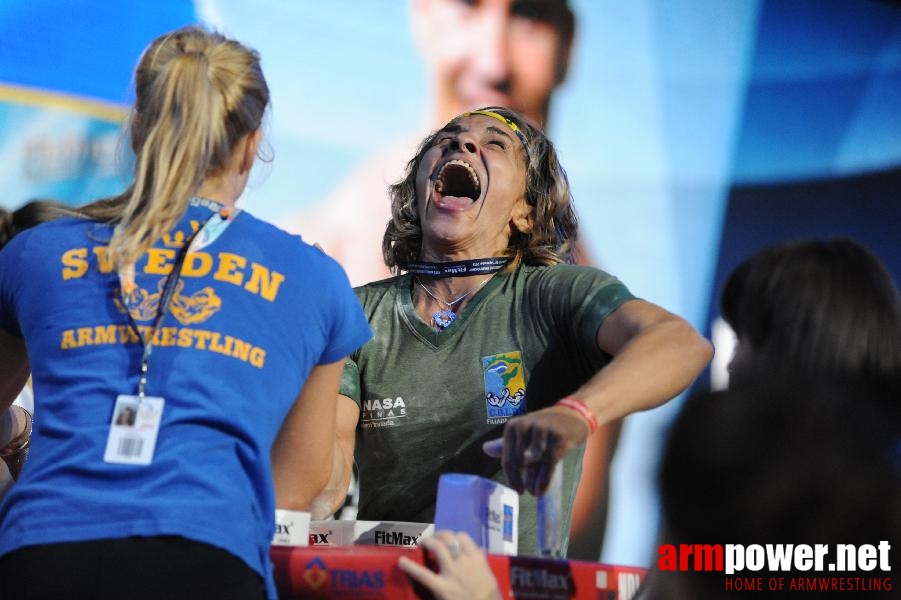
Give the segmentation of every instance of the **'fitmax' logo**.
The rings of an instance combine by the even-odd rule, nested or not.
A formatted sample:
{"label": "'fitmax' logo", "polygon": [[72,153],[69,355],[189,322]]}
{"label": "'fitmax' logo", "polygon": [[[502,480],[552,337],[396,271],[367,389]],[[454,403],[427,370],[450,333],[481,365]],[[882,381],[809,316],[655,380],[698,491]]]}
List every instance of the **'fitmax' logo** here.
{"label": "'fitmax' logo", "polygon": [[329,537],[332,533],[331,531],[323,533],[309,533],[309,544],[314,546],[317,545],[329,545]]}
{"label": "'fitmax' logo", "polygon": [[407,535],[401,532],[395,531],[375,531],[374,536],[375,545],[409,546],[410,547],[418,545],[421,535],[417,536]]}

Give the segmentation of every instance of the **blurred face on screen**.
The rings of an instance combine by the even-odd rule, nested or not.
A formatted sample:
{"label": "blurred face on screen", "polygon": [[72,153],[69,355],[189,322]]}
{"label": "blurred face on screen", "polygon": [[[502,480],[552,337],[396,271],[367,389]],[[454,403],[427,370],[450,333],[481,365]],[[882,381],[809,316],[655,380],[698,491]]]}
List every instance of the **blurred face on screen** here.
{"label": "blurred face on screen", "polygon": [[479,106],[494,105],[511,108],[542,127],[547,115],[552,91],[565,78],[572,38],[565,0],[412,0],[411,18],[415,37],[433,83],[437,105],[437,119],[443,122],[461,113]]}

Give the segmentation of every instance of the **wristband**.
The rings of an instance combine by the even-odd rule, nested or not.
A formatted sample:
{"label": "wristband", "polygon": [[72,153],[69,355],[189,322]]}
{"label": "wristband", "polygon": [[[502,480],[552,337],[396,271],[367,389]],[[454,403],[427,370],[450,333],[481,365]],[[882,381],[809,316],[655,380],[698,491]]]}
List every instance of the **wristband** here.
{"label": "wristband", "polygon": [[583,402],[571,396],[568,396],[560,400],[555,404],[568,408],[577,412],[586,420],[590,430],[590,434],[596,432],[599,427],[597,419],[593,411]]}
{"label": "wristband", "polygon": [[[0,457],[6,457],[13,456],[27,449],[30,445],[32,429],[33,429],[33,418],[30,412],[26,409],[20,406],[17,407],[24,412],[26,416],[26,422],[23,434],[27,433],[24,441],[20,442],[18,446],[10,448],[8,444],[5,448],[0,448]],[[17,438],[21,437],[21,433]]]}

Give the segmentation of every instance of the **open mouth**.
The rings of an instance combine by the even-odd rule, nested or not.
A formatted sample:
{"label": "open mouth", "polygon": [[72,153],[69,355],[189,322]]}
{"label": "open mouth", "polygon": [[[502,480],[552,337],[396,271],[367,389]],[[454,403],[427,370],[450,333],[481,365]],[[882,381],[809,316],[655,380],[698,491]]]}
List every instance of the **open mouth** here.
{"label": "open mouth", "polygon": [[454,159],[443,165],[435,178],[435,190],[444,196],[467,198],[474,202],[481,196],[481,185],[474,169],[467,163],[461,160]]}

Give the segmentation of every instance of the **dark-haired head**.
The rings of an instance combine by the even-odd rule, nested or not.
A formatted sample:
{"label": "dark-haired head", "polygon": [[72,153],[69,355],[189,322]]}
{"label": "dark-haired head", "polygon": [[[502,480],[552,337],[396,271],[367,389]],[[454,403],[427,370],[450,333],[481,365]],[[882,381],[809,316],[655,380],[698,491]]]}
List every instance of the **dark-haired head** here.
{"label": "dark-haired head", "polygon": [[[696,395],[687,399],[670,428],[658,472],[664,526],[661,541],[665,544],[809,544],[877,544],[882,540],[898,540],[901,535],[901,464],[896,450],[901,432],[895,398],[888,397],[880,390],[858,385],[845,386],[827,382],[776,377],[737,389]],[[681,578],[665,573],[654,574],[661,589],[679,582],[693,590],[684,598],[722,598],[723,572],[694,572]],[[650,597],[676,597],[664,593]],[[784,575],[810,576],[802,572]]]}
{"label": "dark-haired head", "polygon": [[782,372],[798,372],[849,378],[861,378],[896,386],[901,382],[901,298],[891,277],[877,257],[861,244],[849,239],[836,239],[828,241],[802,241],[786,243],[767,248],[741,263],[727,280],[722,297],[722,315],[736,333],[739,345],[730,370],[730,379],[736,383]]}
{"label": "dark-haired head", "polygon": [[0,208],[0,248],[4,247],[15,235],[42,223],[50,221],[61,216],[74,214],[73,210],[61,203],[51,200],[37,199],[31,201],[12,211]]}

